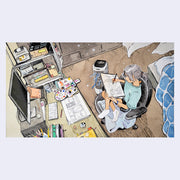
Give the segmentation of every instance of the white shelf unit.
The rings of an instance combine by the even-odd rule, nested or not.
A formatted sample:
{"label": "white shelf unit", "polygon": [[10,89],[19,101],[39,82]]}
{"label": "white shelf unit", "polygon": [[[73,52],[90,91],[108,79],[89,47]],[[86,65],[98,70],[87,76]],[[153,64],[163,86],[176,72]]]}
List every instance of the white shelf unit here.
{"label": "white shelf unit", "polygon": [[[23,75],[21,73],[20,68],[26,66],[30,65],[36,62],[52,56],[54,59],[55,64],[56,64],[58,75],[54,77],[48,77],[48,78],[41,81],[35,84],[31,85],[32,87],[37,88],[43,86],[48,83],[55,81],[61,78],[63,78],[63,75],[61,70],[62,68],[62,60],[63,62],[62,56],[57,55],[56,51],[53,45],[53,43],[50,43],[52,48],[53,52],[46,55],[39,56],[31,59],[23,63],[15,65],[13,68],[17,71],[18,71],[21,76],[22,80],[27,83],[24,79],[24,77],[27,77],[34,74],[39,71],[42,71],[43,69],[35,71],[32,71],[27,74],[23,77]],[[25,85],[29,85],[31,84],[27,84]]]}

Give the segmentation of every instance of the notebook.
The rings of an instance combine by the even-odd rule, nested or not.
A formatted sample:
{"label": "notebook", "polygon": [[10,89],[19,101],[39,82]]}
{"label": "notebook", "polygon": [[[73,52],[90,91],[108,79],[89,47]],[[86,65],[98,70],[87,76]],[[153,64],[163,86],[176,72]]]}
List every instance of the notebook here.
{"label": "notebook", "polygon": [[116,77],[114,76],[116,75],[106,74],[101,73],[102,80],[104,85],[104,87],[108,95],[108,97],[124,97],[124,92],[120,83],[121,82],[114,82],[113,84],[112,80]]}

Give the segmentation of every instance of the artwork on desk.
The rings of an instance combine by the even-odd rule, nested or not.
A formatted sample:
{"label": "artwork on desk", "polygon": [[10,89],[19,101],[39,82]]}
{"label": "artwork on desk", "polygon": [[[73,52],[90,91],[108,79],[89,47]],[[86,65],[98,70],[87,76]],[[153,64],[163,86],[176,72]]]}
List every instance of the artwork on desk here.
{"label": "artwork on desk", "polygon": [[[32,137],[33,132],[37,132],[38,120],[43,120],[40,125],[45,133],[50,124],[60,124],[64,129],[64,137],[68,136],[75,137],[88,131],[87,127],[92,127],[97,137],[174,137],[174,43],[166,42],[153,42],[143,43],[129,42],[105,43],[101,42],[97,43],[91,42],[77,43],[58,42],[60,43],[34,43],[30,42],[24,43],[13,43],[9,42],[7,45],[7,57],[8,61],[7,70],[8,85],[13,98],[7,97],[7,107],[12,107],[7,110],[7,136],[21,136],[22,122],[26,122],[29,110],[29,105],[27,105],[27,89],[31,90],[31,104],[34,98],[40,99],[42,103],[42,108],[30,109],[31,113],[34,118],[36,113],[37,121],[30,121],[30,123],[24,123],[28,126],[26,136]],[[28,51],[30,58],[22,60],[21,54]],[[39,93],[42,89],[46,92],[43,100]],[[16,114],[18,108],[18,120],[16,126],[12,125],[16,119]],[[43,118],[39,118],[36,112],[43,111]],[[113,83],[113,78],[125,80],[123,82],[117,82]],[[72,126],[76,126],[79,132],[73,133]],[[82,121],[87,125],[84,129],[80,125]],[[11,78],[10,67],[15,71]],[[108,98],[103,96],[104,90],[108,94]],[[17,129],[20,127],[21,132],[17,135]],[[16,56],[21,57],[17,63]],[[80,79],[78,85],[74,80]],[[14,49],[16,57],[13,59]],[[133,70],[134,65],[139,68]],[[15,108],[11,113],[8,110]],[[48,99],[51,94],[52,98]],[[129,67],[129,71],[125,68]]]}
{"label": "artwork on desk", "polygon": [[62,101],[62,105],[65,112],[66,116],[67,119],[69,124],[72,124],[76,122],[84,119],[90,116],[90,112],[87,107],[87,106],[84,101],[81,95],[78,93],[73,96],[66,99]]}

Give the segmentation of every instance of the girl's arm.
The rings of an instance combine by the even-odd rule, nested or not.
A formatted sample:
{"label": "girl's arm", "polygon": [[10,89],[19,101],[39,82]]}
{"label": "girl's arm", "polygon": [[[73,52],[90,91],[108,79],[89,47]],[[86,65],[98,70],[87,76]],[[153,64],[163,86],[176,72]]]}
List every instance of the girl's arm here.
{"label": "girl's arm", "polygon": [[115,79],[111,80],[114,82],[118,82],[125,83],[125,80],[117,79],[113,80]]}
{"label": "girl's arm", "polygon": [[137,87],[140,86],[141,82],[142,81],[136,80],[133,82],[133,85]]}
{"label": "girl's arm", "polygon": [[118,82],[125,83],[125,80],[117,79],[120,81]]}
{"label": "girl's arm", "polygon": [[132,82],[134,86],[138,87],[139,85],[140,87],[141,81],[139,81],[139,80],[134,78],[134,74],[133,76],[133,80],[135,81]]}

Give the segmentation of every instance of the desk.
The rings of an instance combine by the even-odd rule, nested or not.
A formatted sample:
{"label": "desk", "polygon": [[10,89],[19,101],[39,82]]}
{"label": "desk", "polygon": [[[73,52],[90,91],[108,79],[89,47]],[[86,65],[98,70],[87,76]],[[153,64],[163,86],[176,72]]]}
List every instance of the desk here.
{"label": "desk", "polygon": [[[87,131],[89,127],[91,127],[93,128],[95,132],[98,137],[107,137],[107,136],[99,124],[97,120],[89,107],[88,107],[91,114],[91,116],[87,118],[77,122],[70,125],[68,123],[66,119],[66,114],[65,116],[64,109],[62,113],[62,118],[60,118],[61,109],[63,109],[61,102],[59,102],[56,101],[54,97],[54,93],[52,92],[47,94],[47,103],[48,103],[46,106],[46,123],[48,127],[53,124],[59,124],[63,126],[64,132],[64,137],[77,137],[80,133],[85,132]],[[54,120],[48,120],[48,114],[49,110],[48,109],[48,104],[49,104],[54,102],[57,102],[57,103],[58,107],[58,119]],[[85,128],[81,128],[80,126],[81,122],[85,122],[86,123],[86,127]],[[75,131],[74,126],[76,126],[76,130]]]}
{"label": "desk", "polygon": [[36,107],[37,109],[37,114],[41,115],[40,116],[39,119],[37,116],[33,118],[31,118],[31,124],[30,124],[26,121],[20,122],[20,126],[22,135],[25,137],[31,137],[36,134],[36,132],[37,130],[42,129],[46,132],[47,131],[47,127],[45,121],[43,119],[43,114],[41,108],[40,99],[36,99],[32,101],[31,102],[31,107]]}

